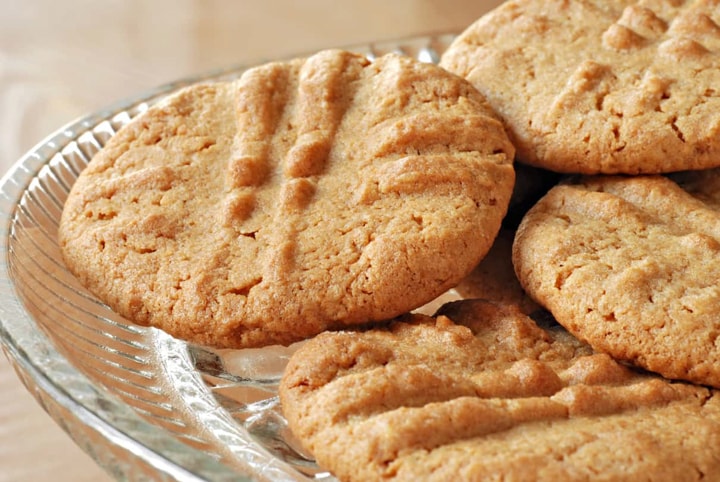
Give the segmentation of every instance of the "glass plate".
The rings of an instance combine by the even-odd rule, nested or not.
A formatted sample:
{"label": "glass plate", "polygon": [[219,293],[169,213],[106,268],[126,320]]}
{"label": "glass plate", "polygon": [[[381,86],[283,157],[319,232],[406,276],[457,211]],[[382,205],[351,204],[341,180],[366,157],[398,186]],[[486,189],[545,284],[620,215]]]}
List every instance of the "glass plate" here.
{"label": "glass plate", "polygon": [[[77,443],[114,477],[125,480],[333,480],[332,476],[319,469],[293,439],[280,412],[276,389],[285,363],[295,347],[272,347],[244,350],[211,350],[179,341],[158,330],[137,327],[125,321],[83,289],[64,266],[56,240],[57,224],[69,189],[91,158],[119,128],[164,96],[195,81],[236,79],[245,69],[236,68],[170,84],[75,122],[55,133],[19,160],[0,181],[0,334],[4,350],[23,382],[43,407]],[[454,37],[450,33],[360,46],[351,49],[372,58],[392,51],[427,62],[436,62]]]}

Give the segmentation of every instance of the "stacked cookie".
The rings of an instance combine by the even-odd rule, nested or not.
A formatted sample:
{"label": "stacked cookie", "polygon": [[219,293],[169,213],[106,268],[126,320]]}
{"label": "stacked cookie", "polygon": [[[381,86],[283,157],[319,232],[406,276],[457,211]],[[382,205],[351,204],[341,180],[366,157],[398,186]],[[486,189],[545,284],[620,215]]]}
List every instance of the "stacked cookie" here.
{"label": "stacked cookie", "polygon": [[438,67],[391,54],[371,62],[361,55],[332,50],[304,59],[269,64],[248,70],[235,82],[192,86],[154,106],[115,135],[82,172],[67,199],[60,223],[59,240],[66,263],[82,283],[119,313],[136,323],[158,327],[180,338],[201,344],[234,348],[293,343],[326,330],[392,318],[428,302],[458,283],[487,253],[505,215],[514,184],[513,148],[496,113],[468,82]]}
{"label": "stacked cookie", "polygon": [[507,2],[466,29],[443,56],[440,66],[471,81],[499,114],[517,151],[515,200],[492,250],[479,266],[455,288],[462,296],[487,299],[459,301],[444,307],[433,318],[411,317],[359,334],[326,334],[302,347],[289,365],[280,391],[289,422],[310,450],[344,480],[665,480],[669,481],[720,480],[718,389],[720,385],[719,264],[720,101],[715,87],[720,84],[720,9],[713,2],[653,1],[630,2],[520,0]]}
{"label": "stacked cookie", "polygon": [[481,300],[461,300],[445,306],[434,318],[418,315],[402,317],[387,327],[361,332],[323,333],[300,348],[291,359],[281,384],[281,401],[291,429],[322,466],[329,468],[341,480],[364,481],[399,480],[477,481],[656,480],[678,481],[717,480],[720,469],[716,447],[720,439],[720,398],[715,390],[697,385],[673,382],[656,375],[636,371],[597,351],[547,320],[534,321],[515,307]]}
{"label": "stacked cookie", "polygon": [[[441,65],[471,80],[502,116],[522,162],[558,172],[581,174],[586,177],[564,179],[526,214],[515,237],[513,264],[521,283],[534,300],[551,311],[561,324],[599,351],[667,377],[720,387],[720,346],[717,342],[716,305],[720,300],[715,269],[720,217],[713,199],[719,162],[720,98],[712,93],[720,81],[718,10],[708,2],[507,2],[464,32],[444,56]],[[668,177],[659,174],[692,170]]]}
{"label": "stacked cookie", "polygon": [[[318,462],[342,480],[720,480],[720,402],[714,397],[720,387],[720,291],[716,281],[720,276],[720,169],[720,10],[713,2],[562,0],[513,0],[488,13],[460,35],[435,67],[392,54],[373,61],[341,50],[254,68],[234,82],[190,87],[149,110],[117,134],[81,174],[66,203],[60,227],[60,243],[66,262],[81,282],[122,315],[198,344],[239,348],[309,339],[290,360],[279,391],[290,429]],[[408,313],[453,287],[466,299],[443,306],[434,317]]]}

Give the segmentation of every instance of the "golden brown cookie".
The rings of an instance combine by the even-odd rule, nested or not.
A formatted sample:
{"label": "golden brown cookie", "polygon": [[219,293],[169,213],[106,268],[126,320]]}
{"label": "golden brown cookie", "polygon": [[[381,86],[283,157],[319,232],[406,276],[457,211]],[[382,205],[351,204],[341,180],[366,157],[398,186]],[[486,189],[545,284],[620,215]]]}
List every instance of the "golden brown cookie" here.
{"label": "golden brown cookie", "polygon": [[713,1],[629,0],[512,0],[503,4],[471,25],[444,53],[440,65],[470,80],[488,99],[505,121],[520,161],[555,171],[586,174],[605,173],[647,174],[720,166],[720,13]]}
{"label": "golden brown cookie", "polygon": [[528,212],[517,231],[513,252],[513,262],[520,282],[530,295],[553,314],[559,323],[598,350],[668,377],[720,387],[720,284],[720,210],[685,191],[670,179],[661,176],[611,177],[598,176],[555,187]]}
{"label": "golden brown cookie", "polygon": [[332,49],[304,59],[268,64],[249,70],[237,81],[192,86],[156,105],[118,132],[80,175],[69,196],[61,219],[59,240],[66,263],[84,285],[123,316],[139,324],[155,326],[185,340],[222,347],[244,347],[293,342],[327,329],[393,317],[423,304],[455,285],[489,250],[505,213],[513,186],[513,149],[500,123],[484,99],[468,82],[437,67],[391,53],[372,62],[362,56]]}
{"label": "golden brown cookie", "polygon": [[713,390],[632,371],[604,354],[598,354],[560,328],[543,329],[513,307],[478,301],[462,301],[447,305],[435,319],[418,315],[406,316],[388,327],[362,332],[327,332],[306,343],[292,356],[280,385],[281,405],[293,432],[321,465],[343,481],[458,481],[585,481],[592,480],[633,481],[638,480],[693,481],[720,473],[716,448],[720,440],[720,400]]}

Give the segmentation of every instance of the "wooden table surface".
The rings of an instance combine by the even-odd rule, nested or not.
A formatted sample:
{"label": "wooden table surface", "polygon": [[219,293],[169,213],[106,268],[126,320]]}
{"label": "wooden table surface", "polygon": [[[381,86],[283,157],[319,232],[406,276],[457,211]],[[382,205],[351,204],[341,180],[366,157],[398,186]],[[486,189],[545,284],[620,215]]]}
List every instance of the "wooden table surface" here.
{"label": "wooden table surface", "polygon": [[[501,0],[206,0],[107,0],[103,1],[77,0],[0,0],[0,170],[2,174],[23,154],[49,134],[78,117],[145,90],[176,79],[221,68],[246,64],[318,50],[421,34],[460,31]],[[0,481],[103,481],[111,478],[83,453],[40,407],[22,385],[5,357],[0,355]]]}

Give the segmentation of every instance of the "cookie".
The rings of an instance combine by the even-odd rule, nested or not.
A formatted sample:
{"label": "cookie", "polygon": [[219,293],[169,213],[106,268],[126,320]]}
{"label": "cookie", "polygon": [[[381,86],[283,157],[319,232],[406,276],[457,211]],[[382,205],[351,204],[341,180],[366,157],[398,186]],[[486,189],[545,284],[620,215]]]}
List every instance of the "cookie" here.
{"label": "cookie", "polygon": [[663,176],[616,177],[599,176],[581,179],[577,183],[556,186],[530,210],[518,228],[513,247],[513,263],[521,284],[530,295],[553,314],[559,323],[599,351],[671,378],[720,387],[720,322],[716,314],[720,311],[720,211]]}
{"label": "cookie", "polygon": [[519,161],[559,172],[590,174],[653,174],[720,166],[720,97],[717,90],[720,80],[720,14],[713,2],[655,0],[625,1],[581,0],[511,0],[481,18],[463,32],[442,56],[441,66],[470,80],[487,98],[504,119],[516,148]]}
{"label": "cookie", "polygon": [[472,269],[490,248],[507,208],[514,181],[513,150],[502,125],[483,97],[466,81],[435,66],[391,53],[371,62],[363,56],[332,49],[307,58],[267,64],[247,71],[236,81],[194,85],[152,107],[113,136],[79,176],[65,204],[59,229],[59,242],[68,267],[86,287],[116,311],[135,323],[157,327],[187,341],[219,347],[245,347],[292,343],[327,329],[393,317],[424,304],[453,286]]}
{"label": "cookie", "polygon": [[542,308],[525,293],[516,276],[512,262],[512,247],[514,236],[514,231],[506,229],[501,229],[493,245],[487,254],[468,276],[459,282],[455,289],[461,298],[481,299],[515,305],[524,313],[530,315]]}
{"label": "cookie", "polygon": [[291,357],[280,384],[281,407],[294,434],[316,458],[319,464],[343,481],[432,480],[521,481],[654,480],[689,481],[720,473],[716,447],[720,440],[720,400],[713,389],[682,383],[673,383],[655,375],[635,372],[604,354],[596,353],[560,328],[543,329],[512,306],[466,300],[447,305],[437,317],[406,316],[384,329],[324,333],[306,343]]}

